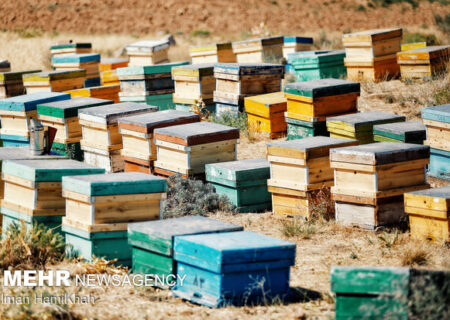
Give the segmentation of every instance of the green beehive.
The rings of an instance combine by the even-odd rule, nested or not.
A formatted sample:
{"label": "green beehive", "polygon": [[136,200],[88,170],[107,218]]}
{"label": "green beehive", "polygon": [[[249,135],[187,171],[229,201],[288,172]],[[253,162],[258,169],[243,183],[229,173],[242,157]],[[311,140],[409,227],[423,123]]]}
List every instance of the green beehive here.
{"label": "green beehive", "polygon": [[302,139],[307,137],[322,136],[329,136],[326,126],[326,121],[318,121],[312,122],[306,121],[290,118],[284,117],[287,124],[287,139],[289,140]]}
{"label": "green beehive", "polygon": [[313,80],[329,78],[346,78],[346,68],[344,64],[345,52],[344,50],[334,50],[332,51],[308,51],[292,53],[288,55],[288,59],[292,67],[295,71],[297,81],[299,82]]}
{"label": "green beehive", "polygon": [[384,141],[389,142],[398,142],[419,144],[423,144],[423,142],[426,138],[426,127],[423,123],[419,121],[413,122],[393,123],[377,125],[373,126],[374,141],[380,142]]}

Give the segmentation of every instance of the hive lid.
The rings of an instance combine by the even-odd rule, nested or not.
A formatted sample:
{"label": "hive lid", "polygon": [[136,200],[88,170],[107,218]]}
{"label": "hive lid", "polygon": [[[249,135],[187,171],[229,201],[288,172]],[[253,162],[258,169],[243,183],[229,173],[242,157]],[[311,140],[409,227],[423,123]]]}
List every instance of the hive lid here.
{"label": "hive lid", "polygon": [[177,66],[172,68],[172,75],[175,76],[202,77],[205,76],[213,76],[214,72],[214,63],[203,63],[201,64],[187,65]]}
{"label": "hive lid", "polygon": [[284,39],[284,43],[293,43],[308,44],[312,44],[313,42],[313,38],[309,37],[290,36],[285,36]]}
{"label": "hive lid", "polygon": [[110,100],[100,99],[88,97],[82,97],[80,98],[40,104],[37,107],[38,114],[53,117],[61,118],[65,118],[76,117],[78,114],[78,110],[80,109],[92,107],[109,104],[113,104],[114,102]]}
{"label": "hive lid", "polygon": [[30,152],[29,146],[22,147],[0,147],[0,166],[2,161],[9,160],[20,160],[43,159],[50,160],[53,159],[66,159],[68,157],[54,154],[46,155],[35,155]]}
{"label": "hive lid", "polygon": [[345,126],[346,127],[351,127],[355,131],[373,131],[373,125],[386,123],[395,122],[405,121],[405,116],[396,115],[394,114],[376,111],[367,112],[355,113],[340,116],[332,117],[327,117],[327,127],[333,126],[339,128],[346,130]]}
{"label": "hive lid", "polygon": [[251,101],[252,103],[265,106],[267,107],[271,107],[273,105],[282,103],[286,104],[287,100],[285,97],[283,92],[272,92],[274,93],[270,93],[246,97],[245,98],[246,103]]}
{"label": "hive lid", "polygon": [[283,44],[285,38],[281,36],[277,36],[275,37],[256,38],[244,40],[232,42],[233,49],[234,48],[243,48],[252,46],[257,45],[270,45]]}
{"label": "hive lid", "polygon": [[331,51],[311,51],[311,54],[307,51],[304,52],[292,53],[288,55],[288,62],[293,65],[297,68],[303,67],[303,68],[326,64],[329,65],[336,65],[338,64],[343,65],[346,54],[344,50],[333,50]]}
{"label": "hive lid", "polygon": [[86,70],[82,69],[71,69],[69,70],[57,70],[41,72],[37,73],[25,74],[23,76],[23,82],[46,81],[51,81],[65,79],[84,77],[86,76]]}
{"label": "hive lid", "polygon": [[35,110],[37,105],[42,103],[66,100],[70,99],[70,94],[66,93],[52,92],[38,92],[35,93],[13,97],[4,99],[0,99],[0,110],[15,111],[28,111]]}
{"label": "hive lid", "polygon": [[261,63],[216,63],[214,69],[214,73],[219,73],[235,75],[258,75],[279,74],[280,76],[284,75],[285,67],[279,64]]}
{"label": "hive lid", "polygon": [[372,43],[378,41],[394,38],[398,38],[402,36],[402,28],[387,28],[385,29],[374,29],[357,32],[354,33],[344,34],[342,38],[344,45],[348,44],[366,42],[370,42]]}
{"label": "hive lid", "polygon": [[422,114],[422,118],[424,119],[442,122],[446,123],[450,123],[450,104],[447,104],[443,105],[433,106],[422,108],[421,112]]}
{"label": "hive lid", "polygon": [[439,46],[429,46],[398,52],[397,56],[399,60],[399,63],[404,60],[407,63],[412,63],[417,60],[421,63],[423,63],[419,61],[425,60],[429,60],[436,59],[442,57],[448,60],[450,53],[450,45],[443,45]]}
{"label": "hive lid", "polygon": [[111,57],[109,58],[101,58],[101,64],[106,65],[111,65],[125,63],[129,61],[127,58],[115,57]]}
{"label": "hive lid", "polygon": [[190,64],[188,61],[184,61],[180,62],[174,62],[162,64],[153,65],[145,66],[130,66],[123,68],[118,68],[116,72],[119,77],[124,76],[143,75],[158,74],[165,73],[170,74],[173,67]]}
{"label": "hive lid", "polygon": [[129,53],[136,52],[156,52],[168,48],[170,44],[169,41],[165,40],[143,40],[127,45],[126,48],[127,52],[131,52]]}
{"label": "hive lid", "polygon": [[440,198],[448,200],[450,200],[450,185],[449,185],[447,186],[446,186],[435,188],[428,189],[409,192],[406,194],[418,195],[428,197],[436,198]]}
{"label": "hive lid", "polygon": [[326,78],[328,79],[321,79],[309,81],[292,83],[286,84],[284,90],[287,93],[302,96],[313,98],[325,97],[345,94],[352,93],[360,93],[360,83],[346,80],[338,79]]}
{"label": "hive lid", "polygon": [[189,50],[191,53],[208,51],[221,50],[232,50],[232,46],[231,42],[222,42],[224,43],[206,44],[191,46],[190,45]]}
{"label": "hive lid", "polygon": [[426,126],[422,122],[418,121],[410,122],[403,122],[374,125],[373,130],[374,134],[388,137],[393,139],[405,141],[417,141],[426,139]]}
{"label": "hive lid", "polygon": [[81,54],[74,54],[60,55],[56,55],[52,56],[51,62],[54,64],[57,63],[76,63],[95,62],[99,62],[100,60],[100,54],[96,53],[85,53]]}
{"label": "hive lid", "polygon": [[38,73],[42,71],[40,70],[26,70],[22,71],[17,71],[1,72],[0,75],[0,82],[7,81],[18,80],[22,80],[22,78],[24,74],[33,73]]}
{"label": "hive lid", "polygon": [[128,232],[129,242],[132,246],[142,248],[168,256],[173,256],[172,248],[175,236],[198,234],[223,232],[242,231],[243,227],[241,226],[201,216],[188,216],[179,218],[133,223],[128,224]]}
{"label": "hive lid", "polygon": [[51,46],[50,49],[54,50],[58,49],[77,48],[92,48],[92,44],[90,43],[63,43],[59,44],[56,44]]}
{"label": "hive lid", "polygon": [[110,105],[103,105],[95,107],[79,110],[79,116],[80,120],[83,120],[107,124],[117,123],[119,117],[123,117],[128,115],[132,115],[158,111],[158,107],[145,104],[129,102],[124,102]]}

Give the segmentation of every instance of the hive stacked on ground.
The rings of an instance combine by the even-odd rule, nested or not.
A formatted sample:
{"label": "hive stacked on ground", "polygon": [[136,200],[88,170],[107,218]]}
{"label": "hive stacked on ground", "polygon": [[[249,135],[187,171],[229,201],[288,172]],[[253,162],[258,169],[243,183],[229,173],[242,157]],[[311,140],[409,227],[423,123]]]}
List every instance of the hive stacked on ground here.
{"label": "hive stacked on ground", "polygon": [[270,177],[270,163],[264,159],[249,159],[247,160],[224,162],[206,165],[206,181],[214,186],[217,194],[226,196],[233,205],[235,205],[239,212],[258,212],[267,210],[271,208],[271,196],[267,189],[267,181]]}
{"label": "hive stacked on ground", "polygon": [[408,51],[410,50],[422,48],[427,46],[427,43],[425,42],[418,42],[414,43],[411,43],[401,44],[401,51]]}
{"label": "hive stacked on ground", "polygon": [[283,49],[284,37],[270,37],[268,38],[262,38],[252,39],[234,42],[232,43],[233,51],[236,56],[236,63],[280,63],[283,56]]}
{"label": "hive stacked on ground", "polygon": [[72,159],[83,161],[83,153],[80,146],[80,141],[82,137],[82,131],[78,116],[78,111],[82,109],[108,104],[112,104],[113,102],[109,100],[98,99],[86,97],[84,98],[74,99],[55,102],[43,103],[39,104],[37,107],[38,120],[45,126],[49,126],[57,129],[51,148],[53,152],[67,156]]}
{"label": "hive stacked on ground", "polygon": [[313,38],[309,37],[308,37],[307,37],[285,36],[283,40],[284,40],[283,47],[283,56],[286,60],[288,58],[288,54],[297,52],[310,50],[311,47],[313,43]]}
{"label": "hive stacked on ground", "polygon": [[405,192],[404,199],[405,211],[409,216],[409,222],[411,235],[417,238],[424,239],[428,239],[442,241],[442,240],[446,241],[450,240],[450,186],[443,187],[406,193]]}
{"label": "hive stacked on ground", "polygon": [[317,136],[327,136],[326,121],[328,117],[343,114],[355,113],[357,110],[357,100],[360,94],[360,83],[337,79],[320,79],[310,81],[287,84],[284,89],[285,95],[287,99],[287,109],[286,116],[288,140]]}
{"label": "hive stacked on ground", "polygon": [[0,59],[0,72],[9,72],[11,69],[10,62],[8,60],[4,60]]}
{"label": "hive stacked on ground", "polygon": [[116,69],[121,68],[127,67],[129,63],[128,59],[124,58],[102,58],[100,62],[99,68],[101,80],[101,84],[104,86],[116,85],[120,85],[119,79],[117,75]]}
{"label": "hive stacked on ground", "polygon": [[122,149],[122,136],[119,132],[118,125],[118,119],[122,117],[158,111],[157,107],[134,103],[120,103],[111,105],[105,105],[79,110],[79,122],[82,127],[82,139],[80,143],[81,148],[84,152],[84,161],[89,164],[95,165],[103,168],[108,172],[118,172],[124,170],[124,163],[119,151]]}
{"label": "hive stacked on ground", "polygon": [[151,66],[133,66],[125,68],[121,68],[117,69],[117,73],[120,80],[121,91],[119,95],[121,102],[135,102],[158,106],[160,110],[171,109],[174,107],[173,102],[174,82],[171,77],[171,73],[172,67],[189,64],[186,62],[177,62]]}
{"label": "hive stacked on ground", "polygon": [[39,92],[62,92],[75,89],[83,88],[86,77],[86,71],[82,69],[73,69],[69,70],[60,70],[40,72],[37,73],[23,74],[23,85],[26,89],[26,93],[29,94]]}
{"label": "hive stacked on ground", "polygon": [[214,64],[210,63],[205,63],[201,64],[180,66],[172,68],[172,78],[174,81],[175,91],[173,95],[173,101],[176,105],[176,110],[189,111],[192,107],[192,106],[199,103],[200,101],[204,103],[206,108],[210,113],[215,112],[215,106],[213,102],[213,94],[216,87],[216,80],[214,76]]}
{"label": "hive stacked on ground", "polygon": [[23,84],[23,78],[22,78],[24,74],[41,72],[39,70],[33,70],[29,71],[7,72],[0,72],[0,99],[6,98],[8,97],[12,97],[25,94],[25,88]]}
{"label": "hive stacked on ground", "polygon": [[396,225],[406,222],[406,217],[404,213],[403,194],[410,191],[426,189],[430,186],[426,182],[426,166],[429,162],[429,146],[399,143],[380,142],[366,145],[334,149],[330,153],[331,167],[335,169],[334,180],[334,186],[331,190],[336,207],[336,221],[341,224],[349,226],[357,226],[373,230],[379,226]]}
{"label": "hive stacked on ground", "polygon": [[52,56],[52,67],[56,70],[61,70],[82,69],[86,71],[86,74],[84,83],[84,87],[88,87],[99,86],[101,85],[99,69],[100,59],[100,54],[96,53],[91,53],[87,54],[79,54]]}
{"label": "hive stacked on ground", "polygon": [[429,174],[435,177],[450,180],[450,108],[450,104],[427,107],[422,109],[422,119],[427,128],[427,139],[424,143],[430,146],[430,157]]}
{"label": "hive stacked on ground", "polygon": [[285,97],[283,92],[276,92],[244,98],[245,112],[247,113],[248,125],[248,130],[252,132],[258,132],[268,136],[271,138],[279,138],[286,135],[287,127],[285,119],[285,112],[287,108],[287,100]]}
{"label": "hive stacked on ground", "polygon": [[355,145],[358,141],[352,141],[326,137],[310,137],[305,139],[272,143],[267,144],[267,158],[270,163],[270,179],[267,183],[268,187],[268,191],[272,193],[272,205],[274,214],[278,216],[302,216],[309,219],[314,216],[326,216],[334,212],[334,208],[330,198],[330,188],[333,184],[333,169],[330,168],[329,157],[330,149]]}
{"label": "hive stacked on ground", "polygon": [[66,244],[71,245],[74,253],[86,260],[92,261],[94,257],[103,257],[108,260],[118,259],[116,264],[131,266],[131,248],[128,243],[127,231],[128,223],[140,221],[156,220],[160,219],[161,203],[166,197],[166,183],[165,179],[142,173],[132,172],[124,173],[100,174],[85,176],[63,177],[62,195],[66,200],[66,214],[62,222],[62,230],[65,235]]}
{"label": "hive stacked on ground", "polygon": [[122,136],[123,147],[121,151],[122,158],[125,166],[124,171],[138,171],[148,173],[153,173],[154,162],[157,158],[156,146],[154,142],[154,129],[200,121],[200,116],[189,112],[174,110],[167,110],[156,112],[124,117],[119,120],[119,132]]}
{"label": "hive stacked on ground", "polygon": [[229,63],[236,62],[236,57],[233,51],[232,45],[229,41],[225,43],[220,43],[204,45],[192,46],[189,48],[192,64],[212,63],[216,63],[220,62],[225,63]]}
{"label": "hive stacked on ground", "polygon": [[393,29],[386,29],[370,30],[343,35],[343,42],[346,54],[345,63],[347,70],[348,79],[356,81],[364,80],[375,81],[380,81],[391,78],[397,77],[400,73],[400,69],[397,61],[396,54],[401,51],[402,28],[395,28]]}
{"label": "hive stacked on ground", "polygon": [[450,45],[444,45],[442,46],[435,46],[425,47],[399,52],[397,54],[397,61],[400,66],[401,76],[403,80],[408,79],[429,79],[444,73],[447,69],[447,65],[450,59]]}
{"label": "hive stacked on ground", "polygon": [[386,124],[382,124],[373,126],[374,142],[380,142],[384,141],[389,142],[398,142],[419,144],[423,144],[423,142],[426,138],[426,126],[422,122],[418,121],[413,121],[409,122],[391,123]]}
{"label": "hive stacked on ground", "polygon": [[214,75],[216,79],[216,89],[214,92],[214,101],[216,104],[216,113],[219,115],[228,112],[235,114],[243,111],[244,105],[244,98],[250,96],[281,91],[281,85],[284,74],[284,66],[275,64],[259,63],[254,64],[250,63],[232,63],[228,64],[220,63],[215,65],[214,70]]}
{"label": "hive stacked on ground", "polygon": [[19,224],[22,219],[28,228],[34,225],[43,223],[46,227],[53,228],[61,226],[61,218],[65,215],[65,202],[61,193],[62,189],[61,182],[63,176],[72,175],[83,175],[99,173],[104,173],[103,169],[98,168],[73,160],[7,160],[2,165],[2,178],[5,183],[4,190],[4,197],[1,204],[1,212],[3,215],[3,228],[7,229],[10,224],[17,223]]}
{"label": "hive stacked on ground", "polygon": [[70,99],[70,95],[65,93],[42,92],[38,93],[23,95],[0,100],[0,113],[2,126],[0,130],[0,137],[5,147],[10,146],[21,146],[29,144],[29,123],[31,119],[37,119],[37,105],[43,103],[65,100]]}
{"label": "hive stacked on ground", "polygon": [[92,44],[90,43],[74,43],[70,42],[68,43],[64,43],[52,45],[50,48],[50,52],[52,56],[70,55],[75,54],[86,54],[91,53],[92,48]]}
{"label": "hive stacked on ground", "polygon": [[105,86],[102,86],[85,88],[65,91],[70,94],[72,99],[83,97],[89,97],[94,98],[111,100],[118,104],[119,100],[120,85],[109,85]]}
{"label": "hive stacked on ground", "polygon": [[145,66],[168,62],[169,41],[158,41],[144,40],[126,46],[125,49],[129,59],[129,66]]}
{"label": "hive stacked on ground", "polygon": [[326,123],[327,130],[329,131],[331,137],[350,139],[357,139],[361,144],[365,144],[374,142],[373,127],[375,125],[381,124],[403,122],[405,121],[405,117],[388,113],[376,111],[357,113],[327,118]]}
{"label": "hive stacked on ground", "polygon": [[194,176],[204,178],[206,164],[236,160],[236,149],[239,137],[239,130],[231,127],[209,122],[200,122],[188,124],[180,125],[157,129],[154,132],[154,137],[157,148],[157,159],[155,162],[155,172],[159,175],[169,177],[179,172],[183,177]]}

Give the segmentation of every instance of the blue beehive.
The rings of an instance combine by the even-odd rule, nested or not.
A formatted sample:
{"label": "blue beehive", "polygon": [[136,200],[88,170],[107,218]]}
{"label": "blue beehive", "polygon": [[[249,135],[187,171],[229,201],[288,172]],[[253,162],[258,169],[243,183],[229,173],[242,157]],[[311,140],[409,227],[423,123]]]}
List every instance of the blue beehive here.
{"label": "blue beehive", "polygon": [[290,266],[295,265],[295,253],[296,245],[292,243],[251,232],[242,231],[216,234],[193,235],[176,237],[174,245],[174,258],[177,263],[177,284],[174,290],[175,295],[189,301],[212,307],[220,307],[226,305],[237,305],[267,303],[276,298],[281,300],[287,297],[289,289]]}

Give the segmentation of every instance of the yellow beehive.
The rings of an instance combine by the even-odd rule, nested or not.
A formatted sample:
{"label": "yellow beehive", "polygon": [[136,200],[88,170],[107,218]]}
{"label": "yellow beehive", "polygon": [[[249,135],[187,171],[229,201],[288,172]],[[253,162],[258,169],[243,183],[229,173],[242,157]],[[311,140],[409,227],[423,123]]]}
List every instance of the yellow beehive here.
{"label": "yellow beehive", "polygon": [[239,63],[261,63],[265,62],[270,63],[279,63],[283,57],[283,49],[284,37],[271,37],[269,38],[264,38],[252,39],[234,42],[232,44],[234,52],[236,56],[236,61]]}
{"label": "yellow beehive", "polygon": [[85,97],[89,97],[94,98],[111,100],[118,104],[119,100],[120,85],[109,85],[103,86],[85,88],[80,89],[65,91],[70,94],[72,99],[76,98]]}
{"label": "yellow beehive", "polygon": [[419,42],[415,43],[411,43],[403,44],[401,46],[401,51],[406,51],[415,49],[422,48],[427,46],[426,42]]}
{"label": "yellow beehive", "polygon": [[402,79],[411,79],[430,78],[439,74],[445,72],[450,56],[450,45],[444,45],[442,46],[433,46],[414,49],[397,53],[397,60],[400,67]]}
{"label": "yellow beehive", "polygon": [[168,59],[169,41],[150,41],[144,40],[126,46],[126,50],[129,60],[128,66],[141,66],[152,65],[166,62],[170,61]]}
{"label": "yellow beehive", "polygon": [[232,48],[232,44],[228,42],[229,43],[220,43],[205,45],[191,46],[189,49],[190,55],[192,60],[192,64],[207,63],[213,63],[222,62],[227,63],[236,62],[236,57],[234,53]]}

